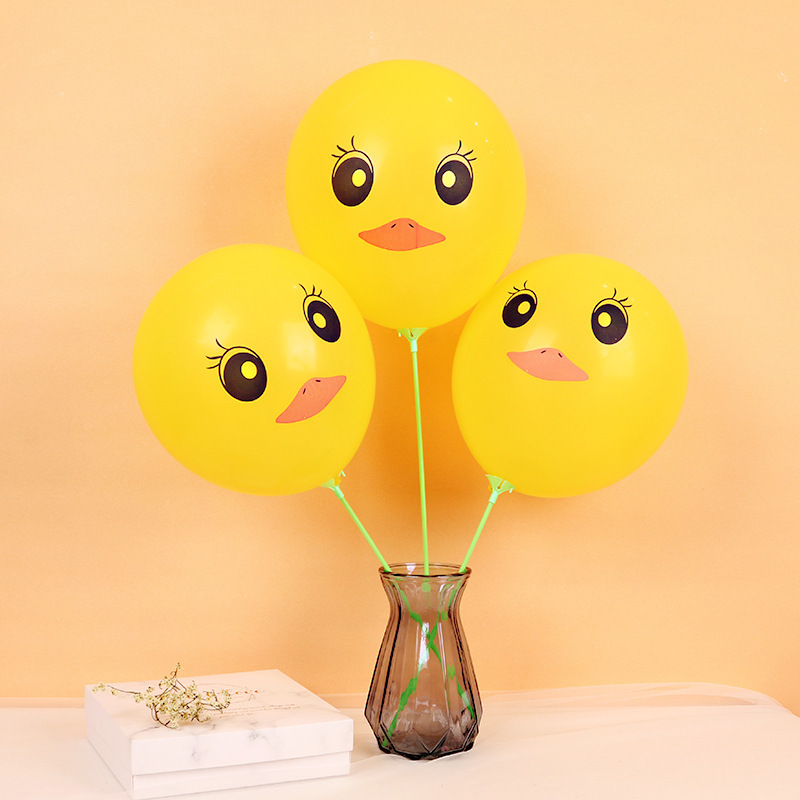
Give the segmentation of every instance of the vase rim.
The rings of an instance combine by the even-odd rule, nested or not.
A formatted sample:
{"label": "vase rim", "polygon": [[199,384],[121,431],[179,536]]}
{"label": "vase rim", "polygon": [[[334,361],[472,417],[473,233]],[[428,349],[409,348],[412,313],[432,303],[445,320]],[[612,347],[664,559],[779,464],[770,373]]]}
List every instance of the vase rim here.
{"label": "vase rim", "polygon": [[427,574],[423,563],[413,562],[395,562],[389,564],[389,571],[382,567],[378,568],[381,575],[407,578],[408,577],[447,578],[466,576],[471,575],[471,568],[461,569],[459,565],[450,563],[436,562],[429,563]]}

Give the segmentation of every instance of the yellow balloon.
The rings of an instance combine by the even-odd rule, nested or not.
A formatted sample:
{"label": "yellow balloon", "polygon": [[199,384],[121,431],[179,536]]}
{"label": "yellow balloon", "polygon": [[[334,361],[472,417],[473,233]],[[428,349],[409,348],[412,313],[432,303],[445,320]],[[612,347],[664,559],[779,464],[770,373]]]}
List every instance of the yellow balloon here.
{"label": "yellow balloon", "polygon": [[336,81],[317,98],[300,122],[289,151],[286,180],[286,196],[291,223],[301,250],[340,279],[368,320],[392,328],[429,328],[446,322],[468,310],[502,273],[515,247],[523,221],[525,198],[524,168],[515,136],[495,104],[472,83],[450,70],[426,62],[401,60],[376,63],[359,69]]}
{"label": "yellow balloon", "polygon": [[336,280],[304,255],[265,245],[237,245],[212,251],[182,268],[160,289],[145,312],[135,340],[133,363],[135,389],[143,414],[158,439],[180,463],[205,479],[230,489],[253,494],[281,495],[305,491],[336,477],[357,450],[369,423],[375,392],[375,366],[369,334],[354,302]]}
{"label": "yellow balloon", "polygon": [[521,268],[495,285],[471,313],[460,337],[454,358],[452,392],[457,421],[468,447],[486,473],[508,480],[522,493],[543,497],[561,497],[586,493],[614,483],[638,468],[660,447],[679,415],[687,387],[688,361],[685,341],[678,319],[661,292],[633,269],[607,258],[585,255],[562,255],[541,260]]}

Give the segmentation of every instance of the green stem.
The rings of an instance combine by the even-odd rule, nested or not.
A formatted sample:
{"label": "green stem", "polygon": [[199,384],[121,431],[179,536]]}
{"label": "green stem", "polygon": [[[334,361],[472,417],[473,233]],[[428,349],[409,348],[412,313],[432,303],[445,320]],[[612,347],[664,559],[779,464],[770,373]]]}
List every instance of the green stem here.
{"label": "green stem", "polygon": [[[405,708],[408,702],[416,690],[419,676],[423,667],[422,659],[418,659],[416,672],[409,682],[404,692],[401,694],[397,709],[386,733],[383,742],[384,746],[388,747],[389,741],[395,730],[399,720],[400,715]],[[425,647],[429,652],[432,648],[441,662],[441,657],[433,644],[438,626],[438,622],[433,628],[425,637]]]}
{"label": "green stem", "polygon": [[464,572],[485,526],[489,516],[499,495],[507,491],[509,492],[513,491],[513,485],[509,482],[491,475],[486,475],[492,488],[492,492],[489,501],[460,568],[459,572]]}
{"label": "green stem", "polygon": [[424,574],[429,575],[429,557],[427,511],[422,429],[418,359],[418,340],[425,331],[425,328],[407,328],[399,330],[399,334],[403,336],[409,341],[412,359],[416,421],[417,446],[418,454],[420,493]]}
{"label": "green stem", "polygon": [[341,502],[359,529],[366,541],[380,561],[382,566],[387,572],[391,572],[391,569],[364,526],[359,519],[346,499],[343,492],[338,484],[332,479],[323,484],[323,486],[332,490],[336,496]]}

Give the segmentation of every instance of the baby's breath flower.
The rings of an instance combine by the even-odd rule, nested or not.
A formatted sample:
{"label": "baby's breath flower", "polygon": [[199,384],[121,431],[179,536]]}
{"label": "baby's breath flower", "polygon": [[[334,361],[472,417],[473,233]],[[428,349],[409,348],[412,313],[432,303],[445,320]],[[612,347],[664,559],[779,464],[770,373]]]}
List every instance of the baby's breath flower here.
{"label": "baby's breath flower", "polygon": [[181,723],[194,721],[203,722],[211,719],[210,711],[222,711],[230,705],[230,692],[222,689],[218,694],[215,690],[201,692],[193,681],[187,688],[176,676],[181,667],[179,662],[172,673],[160,680],[157,688],[149,687],[141,693],[118,689],[100,682],[93,688],[93,692],[109,690],[115,695],[121,692],[133,695],[135,703],[143,703],[150,709],[153,719],[168,728],[177,729]]}

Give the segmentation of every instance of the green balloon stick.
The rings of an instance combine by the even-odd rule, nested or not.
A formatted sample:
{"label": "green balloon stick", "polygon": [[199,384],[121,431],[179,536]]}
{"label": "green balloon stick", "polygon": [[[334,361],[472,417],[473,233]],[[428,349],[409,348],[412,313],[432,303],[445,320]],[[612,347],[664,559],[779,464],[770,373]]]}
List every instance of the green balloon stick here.
{"label": "green balloon stick", "polygon": [[322,484],[323,487],[331,489],[343,505],[359,529],[366,541],[380,561],[383,567],[386,572],[391,572],[391,569],[364,526],[359,519],[346,499],[343,492],[336,479],[332,479]]}
{"label": "green balloon stick", "polygon": [[460,567],[460,572],[464,572],[471,557],[480,536],[497,499],[499,495],[505,492],[512,492],[514,487],[511,483],[495,476],[487,475],[492,491],[488,504],[463,561]]}
{"label": "green balloon stick", "polygon": [[424,574],[429,575],[429,561],[427,509],[422,430],[418,362],[418,341],[427,328],[405,328],[398,331],[399,335],[403,336],[409,341],[412,360],[416,423],[420,492],[423,550]]}

